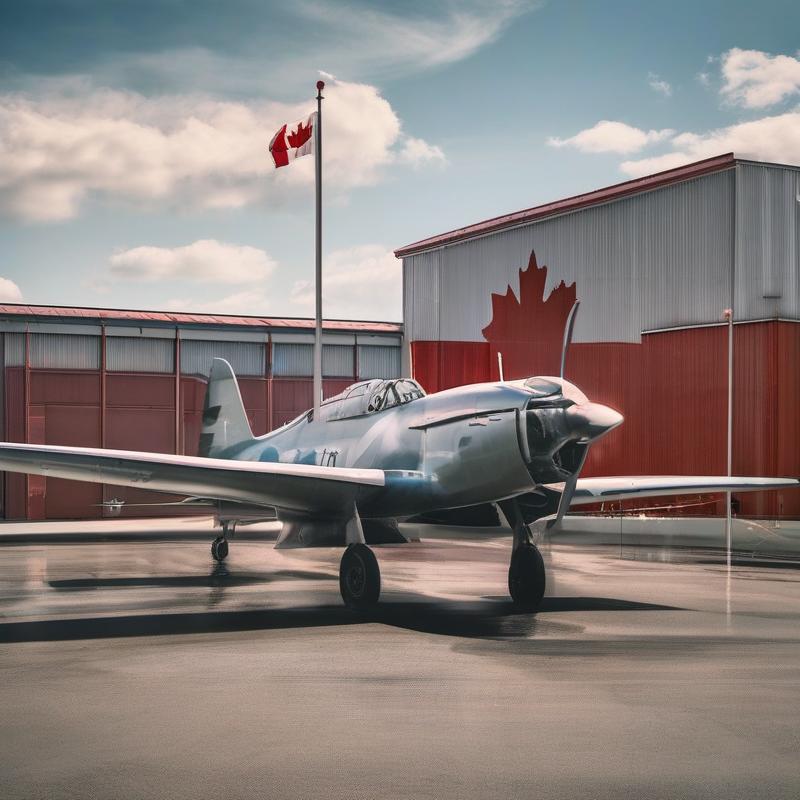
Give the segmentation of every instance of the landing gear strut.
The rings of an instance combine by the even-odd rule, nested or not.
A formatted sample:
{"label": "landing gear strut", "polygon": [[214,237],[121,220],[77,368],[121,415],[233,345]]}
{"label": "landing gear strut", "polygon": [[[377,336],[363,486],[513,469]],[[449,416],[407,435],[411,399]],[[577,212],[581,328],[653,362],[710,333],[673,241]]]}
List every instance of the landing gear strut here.
{"label": "landing gear strut", "polygon": [[228,538],[234,536],[236,520],[222,521],[222,534],[212,541],[211,549],[211,553],[214,560],[218,562],[224,561],[228,554],[229,549]]}
{"label": "landing gear strut", "polygon": [[377,604],[380,592],[380,572],[377,560],[373,552],[365,543],[350,543],[345,550],[340,563],[340,589],[343,600],[348,607],[358,610],[365,610]]}
{"label": "landing gear strut", "polygon": [[525,522],[516,498],[499,503],[501,509],[513,531],[513,546],[508,575],[508,586],[511,597],[515,605],[522,609],[533,611],[537,609],[544,595],[546,584],[544,561],[537,547],[533,544],[530,528]]}

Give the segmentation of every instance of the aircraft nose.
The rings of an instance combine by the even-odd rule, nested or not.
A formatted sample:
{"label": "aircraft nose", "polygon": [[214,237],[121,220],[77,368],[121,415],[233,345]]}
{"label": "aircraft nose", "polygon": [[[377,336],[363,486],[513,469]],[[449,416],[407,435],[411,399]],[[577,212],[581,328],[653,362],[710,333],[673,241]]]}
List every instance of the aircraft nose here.
{"label": "aircraft nose", "polygon": [[567,408],[565,412],[570,430],[579,435],[583,441],[595,441],[622,423],[624,418],[620,413],[602,404],[589,402]]}

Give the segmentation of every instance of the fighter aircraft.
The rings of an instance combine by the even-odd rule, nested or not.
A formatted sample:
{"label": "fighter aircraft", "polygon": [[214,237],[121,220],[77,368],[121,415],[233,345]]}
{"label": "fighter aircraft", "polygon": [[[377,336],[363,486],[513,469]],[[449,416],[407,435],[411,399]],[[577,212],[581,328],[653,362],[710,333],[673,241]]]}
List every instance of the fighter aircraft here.
{"label": "fighter aircraft", "polygon": [[214,506],[223,531],[212,543],[212,557],[221,561],[228,555],[228,539],[237,522],[276,517],[283,523],[276,547],[344,546],[339,578],[342,599],[353,609],[367,609],[378,601],[381,583],[378,562],[369,545],[406,541],[396,521],[423,514],[490,505],[501,510],[514,534],[507,586],[515,604],[535,611],[546,590],[545,566],[533,535],[557,529],[570,506],[635,497],[722,491],[748,491],[796,487],[800,482],[787,478],[697,477],[677,476],[578,478],[590,445],[624,422],[617,410],[590,401],[575,385],[564,379],[564,366],[576,308],[572,309],[565,332],[560,375],[461,386],[428,395],[416,381],[407,378],[361,381],[321,404],[318,418],[309,410],[277,430],[258,437],[252,435],[233,370],[227,361],[214,358],[207,387],[198,456],[0,442],[0,469],[10,471],[157,490],[185,495],[191,503]]}

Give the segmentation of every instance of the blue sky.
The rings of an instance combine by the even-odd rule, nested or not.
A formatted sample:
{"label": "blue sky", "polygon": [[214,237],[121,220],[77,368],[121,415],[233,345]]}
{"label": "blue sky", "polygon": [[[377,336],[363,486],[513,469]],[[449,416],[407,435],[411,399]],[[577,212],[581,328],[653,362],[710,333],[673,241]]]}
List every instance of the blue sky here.
{"label": "blue sky", "polygon": [[315,81],[325,72],[325,230],[326,316],[399,319],[400,269],[390,250],[427,235],[729,150],[745,157],[800,164],[800,4],[776,0],[755,6],[747,2],[448,2],[360,3],[150,0],[136,2],[8,0],[0,12],[0,299],[36,303],[294,315],[309,314],[313,263],[313,159],[303,158],[276,173],[265,148],[279,123],[295,121],[311,110]]}

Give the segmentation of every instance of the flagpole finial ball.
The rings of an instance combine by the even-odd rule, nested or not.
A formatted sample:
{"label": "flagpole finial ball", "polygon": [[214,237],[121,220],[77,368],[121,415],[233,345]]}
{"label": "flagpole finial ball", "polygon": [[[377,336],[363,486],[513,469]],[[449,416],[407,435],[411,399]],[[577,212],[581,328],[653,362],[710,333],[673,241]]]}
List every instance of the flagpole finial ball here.
{"label": "flagpole finial ball", "polygon": [[324,85],[324,81],[320,80],[316,82],[316,87],[319,92],[320,92],[324,89],[325,83]]}

